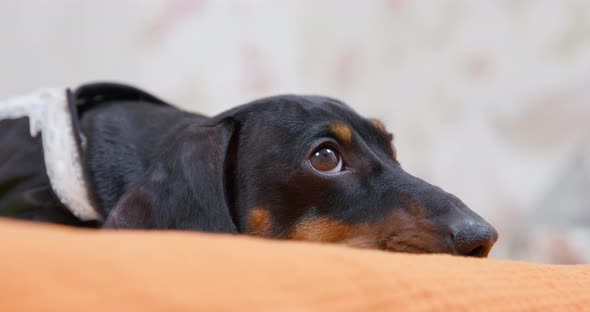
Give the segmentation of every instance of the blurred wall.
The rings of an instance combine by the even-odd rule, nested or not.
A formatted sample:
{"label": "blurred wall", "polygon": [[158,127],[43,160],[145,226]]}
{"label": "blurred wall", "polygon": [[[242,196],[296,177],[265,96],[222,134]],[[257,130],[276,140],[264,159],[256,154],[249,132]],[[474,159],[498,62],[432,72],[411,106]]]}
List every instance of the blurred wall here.
{"label": "blurred wall", "polygon": [[563,263],[590,262],[590,1],[403,1],[296,1],[116,0],[98,1],[58,0],[3,1],[0,5],[0,96],[13,95],[43,86],[71,86],[95,80],[115,80],[135,84],[190,110],[213,114],[256,98],[279,93],[316,93],[340,98],[366,116],[380,117],[395,134],[401,162],[409,171],[454,193],[498,228],[501,236],[492,257]]}

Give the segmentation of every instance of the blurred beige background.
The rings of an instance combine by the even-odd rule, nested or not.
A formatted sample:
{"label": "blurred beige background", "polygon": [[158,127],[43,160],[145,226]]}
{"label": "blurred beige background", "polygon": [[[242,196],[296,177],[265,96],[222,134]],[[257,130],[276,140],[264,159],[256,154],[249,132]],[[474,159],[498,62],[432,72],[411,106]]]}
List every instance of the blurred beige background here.
{"label": "blurred beige background", "polygon": [[17,95],[40,87],[67,86],[98,80],[114,80],[134,84],[190,110],[213,114],[259,97],[281,93],[316,93],[341,98],[365,116],[380,117],[395,134],[400,160],[407,170],[456,194],[497,227],[501,235],[492,257],[561,263],[590,262],[590,1],[468,1],[406,1],[402,0],[360,1],[296,1],[117,0],[94,1],[62,0],[3,1],[0,5],[0,96]]}

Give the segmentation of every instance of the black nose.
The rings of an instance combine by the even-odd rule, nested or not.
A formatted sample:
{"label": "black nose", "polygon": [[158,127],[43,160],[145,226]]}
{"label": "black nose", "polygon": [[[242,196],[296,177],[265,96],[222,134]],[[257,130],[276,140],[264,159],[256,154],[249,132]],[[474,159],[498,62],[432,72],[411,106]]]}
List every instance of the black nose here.
{"label": "black nose", "polygon": [[498,237],[497,231],[490,225],[485,223],[475,223],[469,222],[458,229],[458,230],[454,235],[454,242],[455,248],[459,254],[466,256],[479,257],[485,257],[487,256]]}

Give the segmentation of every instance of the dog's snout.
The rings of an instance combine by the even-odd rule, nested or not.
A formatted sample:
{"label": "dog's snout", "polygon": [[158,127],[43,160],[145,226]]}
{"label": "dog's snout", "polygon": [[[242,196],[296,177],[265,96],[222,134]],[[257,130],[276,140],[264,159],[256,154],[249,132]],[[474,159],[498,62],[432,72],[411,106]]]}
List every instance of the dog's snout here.
{"label": "dog's snout", "polygon": [[402,170],[394,171],[392,182],[392,198],[399,209],[395,210],[394,216],[402,215],[403,224],[392,222],[391,232],[395,233],[394,239],[388,241],[392,247],[386,246],[393,250],[409,250],[411,246],[422,252],[445,253],[475,257],[486,257],[499,237],[497,231],[479,215],[473,211],[458,198],[440,188],[411,175]]}
{"label": "dog's snout", "polygon": [[456,233],[454,233],[453,237],[455,248],[459,254],[466,256],[479,257],[485,257],[487,256],[498,237],[497,231],[490,225],[486,223],[479,223],[468,222],[464,226],[460,227]]}

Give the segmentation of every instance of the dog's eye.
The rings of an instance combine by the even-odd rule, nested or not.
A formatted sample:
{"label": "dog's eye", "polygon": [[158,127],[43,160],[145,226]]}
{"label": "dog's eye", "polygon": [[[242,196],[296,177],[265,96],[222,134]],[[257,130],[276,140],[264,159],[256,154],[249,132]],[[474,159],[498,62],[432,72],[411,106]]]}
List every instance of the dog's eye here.
{"label": "dog's eye", "polygon": [[321,173],[328,174],[332,174],[340,172],[342,170],[343,164],[342,158],[335,149],[328,147],[318,149],[311,157],[310,162],[315,169]]}

